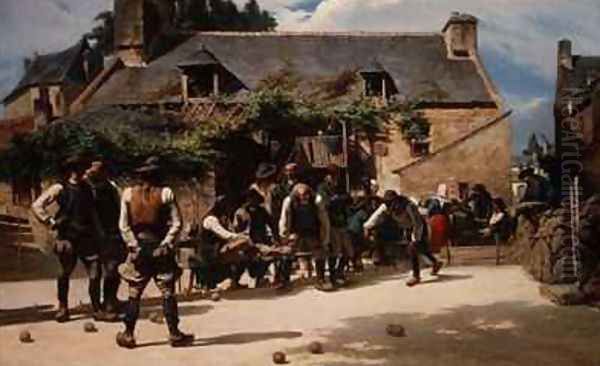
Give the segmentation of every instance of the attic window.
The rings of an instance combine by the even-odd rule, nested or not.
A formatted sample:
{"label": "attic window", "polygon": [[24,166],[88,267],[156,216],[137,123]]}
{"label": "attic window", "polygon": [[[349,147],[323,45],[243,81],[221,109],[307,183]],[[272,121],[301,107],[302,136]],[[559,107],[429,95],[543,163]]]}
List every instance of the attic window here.
{"label": "attic window", "polygon": [[386,88],[386,81],[383,73],[372,73],[374,74],[363,75],[364,79],[364,85],[365,87],[364,92],[365,96],[370,97],[387,97]]}
{"label": "attic window", "polygon": [[364,82],[364,95],[367,97],[376,97],[386,99],[397,92],[393,80],[383,66],[383,65],[376,60],[374,60],[360,70],[360,74]]}
{"label": "attic window", "polygon": [[219,74],[216,65],[205,65],[201,66],[187,67],[183,69],[182,80],[182,95],[184,100],[208,97],[212,95],[219,95]]}

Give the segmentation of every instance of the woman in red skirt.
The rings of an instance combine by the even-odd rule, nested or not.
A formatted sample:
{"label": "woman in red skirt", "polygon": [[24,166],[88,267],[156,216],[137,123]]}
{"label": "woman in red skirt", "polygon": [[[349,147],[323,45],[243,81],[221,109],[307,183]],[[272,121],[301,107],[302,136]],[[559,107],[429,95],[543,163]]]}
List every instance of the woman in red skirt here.
{"label": "woman in red skirt", "polygon": [[447,198],[447,186],[441,183],[438,188],[438,194],[429,199],[426,205],[428,213],[428,218],[430,229],[430,244],[432,252],[435,254],[439,253],[445,246],[446,248],[450,245],[451,235],[451,222],[448,214],[448,210],[450,202]]}

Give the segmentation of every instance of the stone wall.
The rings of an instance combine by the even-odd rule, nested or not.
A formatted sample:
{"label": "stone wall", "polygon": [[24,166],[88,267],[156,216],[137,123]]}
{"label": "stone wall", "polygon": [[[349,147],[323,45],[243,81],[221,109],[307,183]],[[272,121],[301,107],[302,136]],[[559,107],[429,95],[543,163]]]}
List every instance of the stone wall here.
{"label": "stone wall", "polygon": [[462,182],[467,183],[471,186],[477,183],[483,183],[494,196],[500,196],[508,200],[510,196],[511,137],[510,122],[504,120],[488,127],[453,147],[439,154],[429,157],[418,163],[402,171],[398,178],[399,186],[401,190],[409,194],[419,196],[434,191],[439,183]]}
{"label": "stone wall", "polygon": [[21,117],[26,116],[33,116],[34,112],[32,91],[29,89],[24,92],[18,97],[14,100],[9,103],[5,105],[5,118],[9,119]]}
{"label": "stone wall", "polygon": [[[380,183],[382,189],[395,189],[409,195],[418,196],[434,192],[439,183],[462,182],[471,184],[484,183],[494,195],[510,198],[510,173],[512,145],[510,124],[508,120],[504,120],[482,130],[453,147],[446,150],[447,146],[464,138],[475,130],[484,126],[500,115],[497,109],[489,108],[487,109],[430,109],[424,111],[426,117],[431,123],[431,142],[430,151],[434,153],[441,148],[445,150],[439,154],[427,157],[412,165],[411,164],[420,159],[410,157],[410,149],[398,131],[391,131],[387,155],[376,159],[376,166]],[[406,166],[410,166],[399,175],[393,172]]]}

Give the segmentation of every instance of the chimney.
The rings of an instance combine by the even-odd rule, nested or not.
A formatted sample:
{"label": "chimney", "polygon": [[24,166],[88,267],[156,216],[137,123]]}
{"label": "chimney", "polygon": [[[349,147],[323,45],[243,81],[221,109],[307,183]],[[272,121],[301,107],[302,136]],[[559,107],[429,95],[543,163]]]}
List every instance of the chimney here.
{"label": "chimney", "polygon": [[168,32],[174,26],[176,9],[174,0],[114,0],[114,12],[115,16],[114,25],[114,38],[116,53],[126,66],[131,67],[144,67],[146,60],[152,58],[153,43],[159,36]]}
{"label": "chimney", "polygon": [[572,44],[571,40],[565,39],[558,41],[558,65],[563,67],[569,70],[573,70]]}
{"label": "chimney", "polygon": [[114,25],[114,39],[116,55],[121,59],[126,66],[131,67],[139,67],[143,66],[144,60],[144,0],[114,0],[114,12],[115,16]]}
{"label": "chimney", "polygon": [[447,48],[449,59],[464,59],[473,57],[477,54],[478,44],[478,30],[477,32],[478,19],[474,16],[466,13],[452,12],[450,19],[448,21],[442,30]]}

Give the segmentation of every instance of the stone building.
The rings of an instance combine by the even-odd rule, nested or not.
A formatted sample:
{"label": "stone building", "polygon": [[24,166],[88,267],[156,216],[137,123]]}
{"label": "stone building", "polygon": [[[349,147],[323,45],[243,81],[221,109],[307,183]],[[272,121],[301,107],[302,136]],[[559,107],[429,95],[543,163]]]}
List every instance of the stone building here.
{"label": "stone building", "polygon": [[[164,105],[185,107],[206,102],[206,97],[214,95],[244,96],[259,88],[267,80],[283,74],[293,78],[302,93],[310,93],[314,86],[343,74],[354,74],[360,83],[348,93],[360,93],[378,103],[390,104],[414,101],[431,126],[428,138],[410,142],[395,128],[374,143],[361,143],[374,162],[376,174],[383,189],[397,189],[416,196],[433,191],[440,182],[463,188],[476,183],[484,183],[494,194],[510,197],[509,175],[511,160],[511,131],[507,109],[479,57],[477,19],[471,15],[454,13],[440,32],[424,33],[371,33],[367,32],[335,33],[324,32],[312,33],[277,32],[258,33],[224,32],[195,32],[175,48],[157,57],[150,50],[149,43],[153,41],[139,32],[150,19],[146,12],[153,2],[141,6],[137,1],[134,9],[129,8],[127,21],[117,13],[117,56],[123,60],[124,66],[117,70],[99,86],[86,102],[87,106],[109,105],[158,107],[163,109]],[[165,29],[176,27],[167,16],[156,25]],[[124,6],[117,1],[117,12]]]}
{"label": "stone building", "polygon": [[[357,134],[351,143],[360,148],[383,189],[395,189],[412,196],[419,196],[434,191],[439,183],[449,184],[458,193],[477,183],[484,183],[494,195],[510,197],[511,135],[510,114],[481,61],[478,52],[478,20],[471,15],[454,13],[439,32],[424,33],[324,32],[263,32],[194,32],[179,30],[177,23],[178,1],[142,0],[115,0],[115,60],[93,79],[84,72],[86,44],[57,55],[47,55],[45,64],[62,66],[49,68],[52,72],[34,73],[32,68],[15,90],[5,101],[10,116],[35,112],[34,106],[41,90],[48,89],[51,116],[84,123],[96,123],[105,119],[133,118],[131,113],[149,111],[185,113],[210,104],[213,96],[226,95],[241,103],[268,81],[289,79],[299,94],[330,98],[315,92],[315,86],[332,84],[339,89],[338,81],[353,80],[352,84],[336,97],[350,100],[360,96],[370,99],[375,105],[414,104],[430,126],[427,136],[408,139],[392,122],[388,131],[371,139]],[[180,185],[184,197],[180,200],[187,222],[197,222],[200,207],[204,207],[219,186],[237,181],[223,178],[219,170],[251,173],[262,156],[247,152],[232,165],[218,166],[214,176],[207,181]],[[253,151],[252,141],[244,151]],[[234,148],[242,146],[236,142]]]}
{"label": "stone building", "polygon": [[42,55],[35,55],[31,58],[24,61],[25,74],[16,86],[3,100],[6,118],[35,117],[40,124],[44,124],[53,120],[69,114],[69,107],[92,80],[96,77],[103,67],[103,60],[102,55],[91,47],[86,40],[81,40],[75,45],[60,52]]}
{"label": "stone building", "polygon": [[557,63],[557,80],[554,110],[555,118],[555,130],[557,151],[560,162],[561,175],[580,175],[583,179],[587,192],[600,192],[600,56],[591,56],[573,55],[572,50],[572,43],[568,40],[562,40],[558,42]]}
{"label": "stone building", "polygon": [[[69,115],[71,111],[70,105],[76,100],[89,84],[93,80],[100,74],[103,68],[103,59],[101,53],[91,47],[85,39],[67,49],[59,52],[41,55],[36,54],[31,58],[24,61],[25,74],[16,86],[2,101],[5,108],[5,118],[0,120],[0,149],[6,149],[14,135],[33,131],[59,118]],[[39,182],[19,181],[15,181],[8,183],[0,183],[0,214],[4,214],[22,217],[27,217],[29,206],[40,189]]]}

